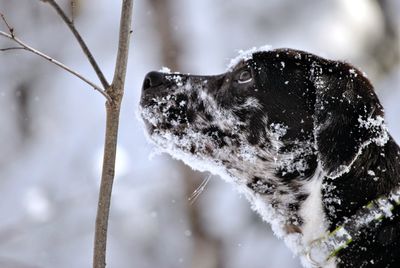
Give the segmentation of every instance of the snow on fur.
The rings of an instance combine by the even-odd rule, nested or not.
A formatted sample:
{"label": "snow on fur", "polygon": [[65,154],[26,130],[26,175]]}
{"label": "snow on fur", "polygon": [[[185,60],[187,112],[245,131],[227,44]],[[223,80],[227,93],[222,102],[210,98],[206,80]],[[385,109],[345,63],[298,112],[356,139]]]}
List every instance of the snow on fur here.
{"label": "snow on fur", "polygon": [[239,55],[232,59],[230,61],[227,67],[227,71],[232,70],[234,66],[235,66],[242,61],[246,61],[250,59],[252,59],[254,53],[258,52],[269,51],[270,51],[272,47],[269,45],[264,45],[266,46],[257,47],[253,47],[249,49],[245,50],[238,50]]}

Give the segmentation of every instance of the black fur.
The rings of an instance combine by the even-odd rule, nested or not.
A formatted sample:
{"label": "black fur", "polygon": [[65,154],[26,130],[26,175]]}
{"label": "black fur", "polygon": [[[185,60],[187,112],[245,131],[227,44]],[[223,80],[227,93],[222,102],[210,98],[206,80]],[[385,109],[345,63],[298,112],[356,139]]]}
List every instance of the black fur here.
{"label": "black fur", "polygon": [[[293,219],[287,221],[302,228],[303,220],[296,214],[308,195],[301,188],[315,173],[319,164],[325,174],[322,184],[322,202],[331,231],[368,202],[400,186],[400,150],[384,126],[376,122],[383,114],[383,110],[370,82],[361,72],[347,63],[327,60],[305,52],[287,49],[257,52],[222,75],[214,76],[194,76],[178,74],[149,73],[144,80],[141,108],[147,112],[143,117],[151,136],[170,134],[177,138],[177,148],[187,154],[223,165],[232,177],[243,177],[253,169],[255,174],[249,174],[246,184],[252,191],[260,195],[271,196],[272,206],[285,206]],[[398,206],[394,211],[394,216],[364,230],[349,247],[339,252],[337,260],[338,267],[400,267],[400,212]],[[274,152],[274,126],[288,126],[279,137],[280,145],[276,155],[283,155],[302,150],[291,159],[289,164],[284,163],[275,167],[274,174],[258,174],[256,170],[274,161],[266,152]],[[238,164],[237,150],[245,142],[255,150],[256,164],[246,163],[244,167]],[[232,125],[229,118],[223,123],[224,117],[210,110],[209,102],[201,96],[201,92],[208,94],[217,103],[212,107],[220,111],[229,111],[237,122]],[[206,143],[201,146],[195,142],[186,141],[183,145],[178,143],[188,135],[188,128],[201,134]],[[189,84],[197,87],[182,93],[179,84]],[[250,71],[251,81],[240,84],[241,75],[248,76]],[[176,91],[171,100],[160,100],[160,98]],[[246,101],[257,100],[258,106],[246,105]],[[278,197],[291,195],[291,201],[283,201]],[[221,152],[232,154],[225,157]],[[243,133],[245,140],[240,137]]]}

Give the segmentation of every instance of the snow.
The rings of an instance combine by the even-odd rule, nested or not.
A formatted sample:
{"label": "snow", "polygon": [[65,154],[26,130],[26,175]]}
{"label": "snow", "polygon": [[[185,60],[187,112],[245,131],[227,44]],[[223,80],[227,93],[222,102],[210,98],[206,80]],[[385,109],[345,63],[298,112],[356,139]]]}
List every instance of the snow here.
{"label": "snow", "polygon": [[353,77],[357,77],[358,75],[355,69],[351,68],[349,71],[349,72]]}
{"label": "snow", "polygon": [[166,76],[166,78],[167,80],[175,82],[179,87],[183,85],[182,78],[182,76],[178,73],[175,72],[173,75]]}
{"label": "snow", "polygon": [[164,66],[158,71],[164,73],[171,74],[171,69],[167,67]]}
{"label": "snow", "polygon": [[253,47],[249,49],[245,50],[238,50],[238,53],[239,55],[232,59],[230,61],[227,67],[227,71],[232,70],[233,67],[236,66],[239,62],[248,60],[252,59],[254,53],[259,52],[269,51],[273,48],[272,47],[268,45],[263,45],[265,46],[257,47]]}
{"label": "snow", "polygon": [[375,137],[370,141],[375,143],[380,146],[383,146],[388,142],[389,138],[387,126],[386,126],[384,118],[382,116],[378,116],[375,118],[368,118],[367,120],[363,120],[362,117],[359,117],[358,122],[360,123],[360,127],[367,129],[372,130],[375,132],[379,132],[377,137]]}

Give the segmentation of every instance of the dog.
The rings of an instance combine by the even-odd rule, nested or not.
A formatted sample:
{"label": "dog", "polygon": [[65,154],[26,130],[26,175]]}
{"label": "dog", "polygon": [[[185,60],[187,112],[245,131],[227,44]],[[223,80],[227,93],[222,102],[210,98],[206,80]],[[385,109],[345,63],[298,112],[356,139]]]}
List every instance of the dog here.
{"label": "dog", "polygon": [[384,111],[367,76],[348,63],[330,60],[306,52],[290,49],[271,50],[263,48],[247,51],[234,60],[225,73],[211,76],[201,76],[167,72],[149,72],[144,79],[140,104],[140,113],[151,141],[164,151],[199,171],[209,171],[236,185],[239,191],[245,195],[262,218],[271,224],[275,234],[284,240],[294,253],[299,255],[304,267],[400,267],[400,149],[388,132],[384,120]]}

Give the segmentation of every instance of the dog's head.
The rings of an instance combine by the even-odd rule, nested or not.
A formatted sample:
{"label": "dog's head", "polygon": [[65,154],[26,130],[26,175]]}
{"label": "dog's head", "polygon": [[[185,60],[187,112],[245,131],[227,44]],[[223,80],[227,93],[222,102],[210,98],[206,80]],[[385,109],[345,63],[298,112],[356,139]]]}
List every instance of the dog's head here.
{"label": "dog's head", "polygon": [[[327,60],[305,52],[286,49],[267,51],[257,51],[249,54],[223,74],[212,76],[201,76],[173,73],[151,72],[145,77],[141,102],[141,114],[145,122],[151,139],[162,148],[176,157],[187,160],[191,166],[199,162],[208,167],[196,166],[201,169],[218,168],[239,182],[251,185],[257,192],[270,192],[280,184],[296,178],[308,178],[314,171],[319,162],[327,175],[335,176],[349,167],[363,146],[372,140],[378,143],[384,141],[382,122],[383,110],[367,78],[355,68],[345,63]],[[280,177],[282,181],[271,180],[268,184],[268,177]]]}

